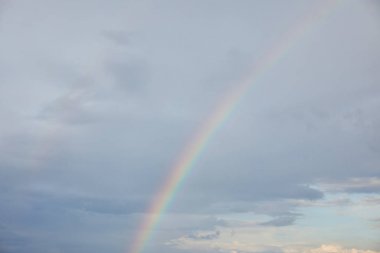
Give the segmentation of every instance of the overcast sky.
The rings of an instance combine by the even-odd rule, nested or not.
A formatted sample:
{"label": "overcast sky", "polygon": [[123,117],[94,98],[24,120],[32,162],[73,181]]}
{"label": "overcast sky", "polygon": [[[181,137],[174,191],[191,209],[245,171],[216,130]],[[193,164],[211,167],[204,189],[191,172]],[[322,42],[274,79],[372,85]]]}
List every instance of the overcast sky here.
{"label": "overcast sky", "polygon": [[[11,253],[127,253],[141,221],[147,216],[147,208],[169,173],[171,166],[202,123],[210,116],[216,105],[248,75],[256,62],[278,44],[286,33],[315,12],[326,1],[280,0],[198,0],[190,1],[106,0],[0,0],[0,253]],[[284,55],[268,68],[244,95],[224,124],[217,130],[181,185],[145,248],[143,253],[380,253],[380,4],[377,0],[347,1],[338,2],[328,13],[308,26]]]}

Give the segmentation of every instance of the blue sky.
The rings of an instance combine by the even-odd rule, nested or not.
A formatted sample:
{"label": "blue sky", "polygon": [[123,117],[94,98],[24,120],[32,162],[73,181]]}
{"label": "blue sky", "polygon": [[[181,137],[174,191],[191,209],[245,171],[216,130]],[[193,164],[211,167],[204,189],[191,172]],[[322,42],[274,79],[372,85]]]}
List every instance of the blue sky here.
{"label": "blue sky", "polygon": [[[196,130],[209,116],[217,103],[249,73],[253,64],[280,40],[285,33],[300,22],[324,1],[226,1],[163,1],[83,0],[69,1],[47,0],[1,0],[0,5],[0,208],[0,252],[11,253],[31,252],[72,253],[127,252],[141,221],[149,215],[146,210],[167,176],[171,166]],[[380,72],[380,4],[374,0],[339,2],[330,13],[310,26],[278,62],[265,72],[239,102],[232,114],[212,138],[181,186],[145,248],[145,253],[217,253],[257,253],[266,252],[301,253],[380,253]]]}

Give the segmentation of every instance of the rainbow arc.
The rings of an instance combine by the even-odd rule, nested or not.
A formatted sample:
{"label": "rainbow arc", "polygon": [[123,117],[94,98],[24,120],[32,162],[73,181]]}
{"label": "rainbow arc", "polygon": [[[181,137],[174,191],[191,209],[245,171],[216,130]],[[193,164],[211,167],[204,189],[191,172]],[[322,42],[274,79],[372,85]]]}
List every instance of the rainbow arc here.
{"label": "rainbow arc", "polygon": [[254,84],[263,73],[268,71],[283,58],[302,36],[316,24],[331,13],[338,4],[339,0],[327,0],[312,9],[311,13],[303,18],[284,35],[263,57],[252,66],[251,70],[220,102],[210,116],[195,133],[195,135],[185,147],[171,169],[165,181],[154,198],[146,212],[145,218],[139,226],[128,252],[129,253],[141,253],[159,222],[163,214],[174,197],[179,187],[194,165],[219,127],[221,127],[235,109],[238,103]]}

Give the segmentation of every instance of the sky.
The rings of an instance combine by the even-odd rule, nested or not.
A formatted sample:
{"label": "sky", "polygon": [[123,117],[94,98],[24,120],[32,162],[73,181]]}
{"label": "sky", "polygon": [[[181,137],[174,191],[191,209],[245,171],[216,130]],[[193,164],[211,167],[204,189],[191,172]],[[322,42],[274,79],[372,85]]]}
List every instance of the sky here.
{"label": "sky", "polygon": [[[0,253],[100,253],[380,253],[380,3],[375,0],[311,0],[307,1],[295,0],[204,0],[183,1],[123,0],[0,0]],[[226,96],[237,90],[243,80],[248,80],[249,88],[234,101],[232,110],[214,130],[184,178],[170,194],[170,202],[161,213],[151,213],[149,208],[160,193],[175,163]],[[160,215],[159,222],[153,227],[140,252],[130,251],[142,223],[153,215]],[[273,47],[282,50],[257,77],[252,78],[252,72],[262,59],[273,54]],[[321,7],[325,14],[308,21],[317,11]],[[298,27],[303,27],[297,35],[290,35]],[[290,44],[284,48],[284,38],[289,38]]]}

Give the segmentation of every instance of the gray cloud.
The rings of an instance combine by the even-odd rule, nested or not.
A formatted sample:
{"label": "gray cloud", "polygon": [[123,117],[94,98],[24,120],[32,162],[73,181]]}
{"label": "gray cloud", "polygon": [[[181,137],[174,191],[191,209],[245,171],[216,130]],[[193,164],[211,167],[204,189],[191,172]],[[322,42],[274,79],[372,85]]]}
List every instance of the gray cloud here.
{"label": "gray cloud", "polygon": [[131,37],[133,37],[133,34],[120,30],[107,30],[102,32],[102,35],[108,39],[119,45],[126,46],[128,46],[131,42]]}
{"label": "gray cloud", "polygon": [[366,177],[362,178],[349,178],[345,180],[335,181],[330,181],[321,183],[320,187],[326,191],[335,192],[359,193],[379,193],[380,189],[380,178],[378,177]]}
{"label": "gray cloud", "polygon": [[191,239],[198,240],[211,240],[219,238],[220,234],[220,232],[218,231],[213,231],[215,232],[207,233],[200,233],[188,235],[187,237]]}
{"label": "gray cloud", "polygon": [[[6,1],[5,8],[0,4],[0,81],[0,197],[3,204],[0,209],[2,227],[0,240],[6,252],[121,252],[130,241],[139,221],[145,217],[146,208],[158,191],[185,146],[193,139],[194,133],[210,114],[218,101],[237,87],[252,72],[252,66],[276,44],[287,30],[309,13],[312,5],[303,1],[275,2],[226,1],[194,2],[111,1],[107,2],[82,0],[74,2],[37,0],[31,1]],[[219,227],[229,227],[228,222],[217,215],[251,213],[265,216],[268,220],[257,227],[297,225],[297,201],[320,201],[328,193],[379,193],[379,186],[365,179],[379,179],[379,124],[379,53],[378,13],[366,3],[348,3],[307,31],[284,56],[254,82],[219,129],[211,137],[176,193],[161,224],[157,239],[153,239],[146,252],[180,252],[161,243],[200,230],[215,230]],[[329,190],[313,187],[321,182],[329,186]],[[205,242],[217,234],[204,235]]]}
{"label": "gray cloud", "polygon": [[89,88],[83,87],[75,87],[74,89],[70,90],[65,94],[57,98],[47,105],[37,117],[39,119],[46,120],[50,120],[65,124],[80,124],[87,123],[93,121],[91,111],[87,108],[90,102],[88,97],[91,96]]}
{"label": "gray cloud", "polygon": [[118,87],[127,92],[136,92],[146,90],[146,86],[149,80],[149,72],[146,64],[141,60],[130,60],[128,55],[125,56],[126,59],[120,60],[115,60],[107,64],[106,67],[107,70]]}
{"label": "gray cloud", "polygon": [[282,226],[286,226],[293,225],[296,220],[297,215],[293,215],[289,216],[280,216],[273,219],[269,221],[260,223],[260,225],[267,226],[275,226],[277,227]]}

